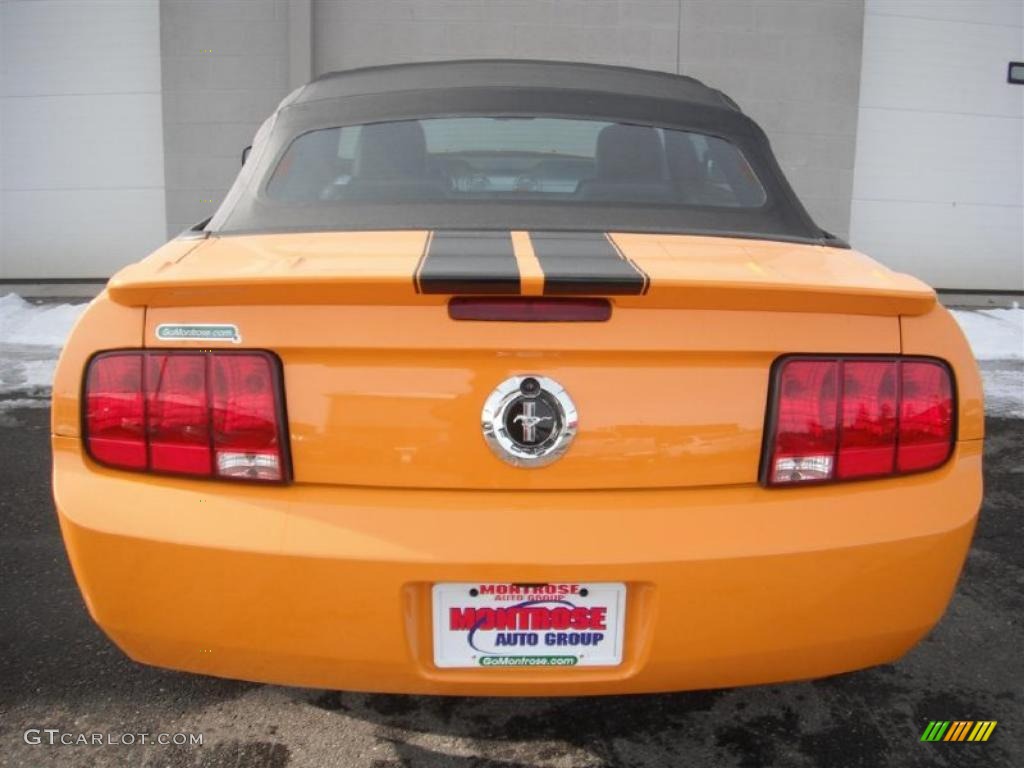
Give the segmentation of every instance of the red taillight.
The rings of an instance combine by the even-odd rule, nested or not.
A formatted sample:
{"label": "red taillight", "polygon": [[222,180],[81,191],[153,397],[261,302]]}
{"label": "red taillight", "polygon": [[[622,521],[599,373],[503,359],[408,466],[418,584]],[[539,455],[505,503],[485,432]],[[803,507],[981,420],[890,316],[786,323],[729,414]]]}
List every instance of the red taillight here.
{"label": "red taillight", "polygon": [[936,466],[944,462],[949,454],[952,434],[953,410],[952,386],[948,370],[940,364],[930,361],[903,362],[901,378],[901,396],[899,410],[900,431],[897,470],[901,472],[918,471]]}
{"label": "red taillight", "polygon": [[611,304],[607,299],[593,298],[499,297],[455,297],[448,302],[449,316],[455,320],[526,322],[603,322],[611,317]]}
{"label": "red taillight", "polygon": [[211,474],[211,444],[210,439],[207,390],[207,354],[163,354],[151,353],[144,356],[147,417],[147,432],[150,455],[149,469],[162,472],[202,475]]}
{"label": "red taillight", "polygon": [[277,480],[281,478],[281,443],[274,378],[270,360],[264,356],[236,355],[215,355],[212,359],[212,421],[217,475],[228,477],[251,477],[255,473],[261,479]]}
{"label": "red taillight", "polygon": [[780,376],[772,482],[778,482],[779,477],[795,474],[810,479],[826,479],[832,477],[836,447],[837,382],[838,364],[833,362],[794,361],[784,366]]}
{"label": "red taillight", "polygon": [[132,469],[145,469],[147,465],[147,450],[145,437],[142,356],[134,353],[111,353],[95,360],[87,374],[85,398],[86,417],[85,422],[90,452],[100,462]]}
{"label": "red taillight", "polygon": [[952,378],[949,368],[939,361],[911,358],[800,358],[785,359],[778,364],[769,421],[763,477],[766,484],[775,485],[875,477],[933,469],[944,463],[952,452],[954,407]]}
{"label": "red taillight", "polygon": [[101,463],[120,468],[194,476],[280,481],[287,477],[284,425],[280,416],[282,397],[275,358],[264,352],[125,351],[99,354],[91,362],[86,376],[84,435],[89,454]]}
{"label": "red taillight", "polygon": [[840,440],[836,466],[836,477],[841,479],[884,475],[893,472],[897,434],[897,363],[892,361],[849,361],[841,362],[843,373],[841,396]]}

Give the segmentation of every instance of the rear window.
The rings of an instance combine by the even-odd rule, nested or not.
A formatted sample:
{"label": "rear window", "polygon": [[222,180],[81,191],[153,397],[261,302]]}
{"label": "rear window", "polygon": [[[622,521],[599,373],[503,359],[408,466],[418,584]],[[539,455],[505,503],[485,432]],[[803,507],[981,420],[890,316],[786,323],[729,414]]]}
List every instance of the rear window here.
{"label": "rear window", "polygon": [[543,203],[738,208],[758,208],[766,204],[766,192],[740,149],[722,138],[704,134],[639,125],[583,119],[533,117],[451,117],[376,123],[321,129],[302,134],[291,143],[266,183],[265,197],[284,203],[301,203],[359,201],[384,204],[413,202],[512,201]]}

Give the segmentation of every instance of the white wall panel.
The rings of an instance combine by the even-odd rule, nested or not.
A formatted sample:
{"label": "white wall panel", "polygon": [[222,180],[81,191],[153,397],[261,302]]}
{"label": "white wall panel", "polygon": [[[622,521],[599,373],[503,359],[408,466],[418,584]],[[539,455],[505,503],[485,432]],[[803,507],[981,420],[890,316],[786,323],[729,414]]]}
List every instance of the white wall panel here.
{"label": "white wall panel", "polygon": [[1024,4],[1018,0],[971,0],[967,2],[935,0],[867,0],[851,222],[851,243],[895,268],[918,275],[938,287],[993,290],[1024,290],[1024,87],[1006,83],[1007,62],[1024,59]]}
{"label": "white wall panel", "polygon": [[0,50],[5,72],[5,95],[150,92],[160,87],[159,51],[152,46],[159,41],[158,17],[149,1],[126,2],[118,0],[6,0]]}
{"label": "white wall panel", "polygon": [[164,240],[164,193],[162,188],[123,189],[44,190],[3,191],[2,202],[6,218],[4,247],[9,255],[3,277],[13,279],[77,277],[106,277],[122,265],[143,257]]}
{"label": "white wall panel", "polygon": [[2,0],[0,10],[0,278],[103,277],[146,254],[165,239],[164,181],[158,0]]}
{"label": "white wall panel", "polygon": [[1020,25],[1021,4],[1020,0],[869,0],[869,12],[874,15],[900,16],[910,18],[954,21],[1009,26]]}
{"label": "white wall panel", "polygon": [[163,184],[163,158],[160,144],[154,145],[152,138],[161,136],[161,97],[154,93],[17,97],[9,100],[3,119],[4,190],[114,188],[160,188]]}
{"label": "white wall panel", "polygon": [[[872,55],[863,59],[861,101],[862,106],[1020,117],[1021,89],[1010,87],[1006,81],[1007,62],[1020,45],[1020,18],[1024,4],[1017,2],[1017,22],[1013,25],[872,14],[873,5],[869,2],[865,23],[865,52]],[[982,10],[989,4],[989,0],[977,0],[973,7]],[[940,9],[944,3],[935,1],[934,6]]]}
{"label": "white wall panel", "polygon": [[853,218],[856,228],[855,246],[895,268],[921,277],[937,287],[1001,291],[1022,289],[1020,240],[1022,225],[1020,209],[1015,207],[897,200],[874,201],[854,200]]}
{"label": "white wall panel", "polygon": [[863,108],[860,115],[858,143],[864,161],[857,166],[857,199],[925,201],[954,205],[964,203],[1020,207],[1024,202],[1024,192],[1018,171],[1024,151],[1020,119],[984,115],[942,114],[939,120],[933,112]]}

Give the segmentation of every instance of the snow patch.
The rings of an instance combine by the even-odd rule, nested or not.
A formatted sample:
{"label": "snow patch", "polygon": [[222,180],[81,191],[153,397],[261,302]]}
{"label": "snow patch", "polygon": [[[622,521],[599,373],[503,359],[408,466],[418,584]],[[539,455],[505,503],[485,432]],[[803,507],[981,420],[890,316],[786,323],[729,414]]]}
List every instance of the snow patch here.
{"label": "snow patch", "polygon": [[0,395],[7,408],[17,407],[13,403],[35,402],[42,406],[46,405],[58,356],[72,327],[87,304],[32,304],[13,293],[0,297]]}
{"label": "snow patch", "polygon": [[989,415],[1010,418],[1024,418],[1024,363],[1008,363],[992,361],[982,361],[980,365],[985,399],[985,410]]}
{"label": "snow patch", "polygon": [[48,396],[39,398],[24,398],[0,399],[0,415],[9,410],[16,410],[28,408],[42,408],[49,407],[49,402]]}
{"label": "snow patch", "polygon": [[1024,309],[1016,307],[1009,309],[962,310],[951,310],[953,315],[966,335],[977,360],[1024,360]]}
{"label": "snow patch", "polygon": [[83,304],[33,304],[14,294],[8,294],[0,298],[0,344],[9,345],[34,345],[62,348],[73,325],[87,305]]}
{"label": "snow patch", "polygon": [[986,412],[991,415],[1014,418],[1024,418],[1024,309],[1015,307],[1010,309],[952,310],[953,314],[967,338],[980,366],[986,403]]}

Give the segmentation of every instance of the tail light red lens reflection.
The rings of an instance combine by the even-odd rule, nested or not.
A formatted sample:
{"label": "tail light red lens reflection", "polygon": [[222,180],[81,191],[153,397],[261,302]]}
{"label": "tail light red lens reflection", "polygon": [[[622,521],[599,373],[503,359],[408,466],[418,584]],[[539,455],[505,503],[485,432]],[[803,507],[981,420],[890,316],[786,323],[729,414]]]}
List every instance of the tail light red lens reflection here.
{"label": "tail light red lens reflection", "polygon": [[235,352],[141,351],[105,352],[93,358],[86,373],[84,435],[88,452],[98,462],[119,468],[202,477],[217,477],[274,482],[287,479],[282,393],[276,359],[267,352]]}

